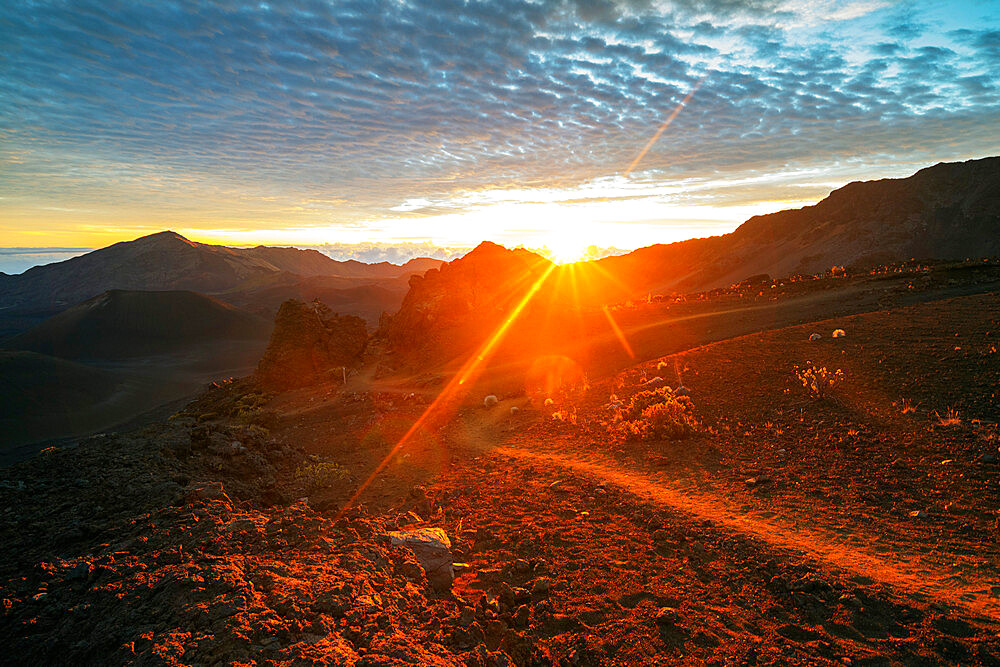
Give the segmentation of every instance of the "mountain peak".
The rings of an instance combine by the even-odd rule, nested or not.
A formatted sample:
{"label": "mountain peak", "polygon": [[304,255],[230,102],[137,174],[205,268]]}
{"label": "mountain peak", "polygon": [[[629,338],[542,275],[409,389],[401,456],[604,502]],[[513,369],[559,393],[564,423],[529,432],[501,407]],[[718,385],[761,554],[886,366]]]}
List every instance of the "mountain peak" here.
{"label": "mountain peak", "polygon": [[189,245],[195,245],[195,243],[178,233],[171,230],[164,230],[134,239],[132,243],[161,243],[182,242]]}

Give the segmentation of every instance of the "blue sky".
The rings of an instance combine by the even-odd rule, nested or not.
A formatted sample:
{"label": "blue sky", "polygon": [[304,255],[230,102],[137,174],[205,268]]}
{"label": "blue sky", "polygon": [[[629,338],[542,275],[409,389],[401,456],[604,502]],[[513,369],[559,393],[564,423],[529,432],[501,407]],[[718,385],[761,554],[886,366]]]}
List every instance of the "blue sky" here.
{"label": "blue sky", "polygon": [[[599,0],[468,2],[453,0],[238,2],[71,2],[7,0],[0,13],[0,246],[95,246],[170,227],[199,240],[238,243],[423,243],[464,246],[486,239],[533,247],[564,243],[631,246],[728,231],[751,214],[812,203],[847,181],[909,174],[931,163],[1000,154],[1000,2],[737,0]],[[685,97],[698,88],[631,172],[625,172]]]}

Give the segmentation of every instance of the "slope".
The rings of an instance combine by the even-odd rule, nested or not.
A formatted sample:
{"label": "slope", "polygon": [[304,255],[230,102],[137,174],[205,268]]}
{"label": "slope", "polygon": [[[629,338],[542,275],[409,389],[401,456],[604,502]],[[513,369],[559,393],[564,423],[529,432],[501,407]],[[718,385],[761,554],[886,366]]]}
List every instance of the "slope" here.
{"label": "slope", "polygon": [[270,332],[270,323],[261,318],[200,294],[186,291],[153,292],[112,290],[68,309],[8,341],[7,348],[31,351],[72,359],[120,359],[134,356],[186,351],[200,344],[228,341],[265,341]]}

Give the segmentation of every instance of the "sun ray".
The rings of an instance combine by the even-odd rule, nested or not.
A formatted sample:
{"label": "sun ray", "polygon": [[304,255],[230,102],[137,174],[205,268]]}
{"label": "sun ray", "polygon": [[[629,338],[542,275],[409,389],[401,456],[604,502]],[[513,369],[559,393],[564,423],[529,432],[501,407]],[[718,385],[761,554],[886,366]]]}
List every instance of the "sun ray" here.
{"label": "sun ray", "polygon": [[651,148],[657,141],[663,133],[690,100],[707,77],[704,77],[697,82],[685,97],[674,109],[670,115],[664,122],[625,171],[623,176],[628,176]]}
{"label": "sun ray", "polygon": [[615,320],[607,306],[603,306],[602,310],[610,325],[616,337],[629,357],[633,359],[635,358],[635,354],[624,333]]}
{"label": "sun ray", "polygon": [[427,408],[415,421],[352,496],[338,513],[337,518],[343,516],[350,507],[354,505],[363,493],[386,467],[395,455],[434,417],[438,417],[462,398],[462,389],[467,387],[480,373],[485,363],[505,336],[512,325],[535,296],[555,268],[556,264],[550,264],[531,286],[517,305],[485,343],[467,360],[455,375]]}

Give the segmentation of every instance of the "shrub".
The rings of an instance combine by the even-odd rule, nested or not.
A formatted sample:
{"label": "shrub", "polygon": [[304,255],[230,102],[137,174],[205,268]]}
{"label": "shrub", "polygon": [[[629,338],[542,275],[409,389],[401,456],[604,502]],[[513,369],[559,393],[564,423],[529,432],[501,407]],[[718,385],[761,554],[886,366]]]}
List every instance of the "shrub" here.
{"label": "shrub", "polygon": [[676,395],[669,387],[661,387],[657,389],[638,392],[631,399],[627,405],[616,409],[612,426],[615,431],[628,439],[648,440],[655,439],[679,439],[687,437],[697,432],[699,425],[693,414],[693,405],[689,397]]}
{"label": "shrub", "polygon": [[817,367],[807,360],[805,367],[796,367],[796,376],[813,399],[820,400],[828,398],[834,389],[842,383],[844,376],[842,370],[829,371],[826,367]]}
{"label": "shrub", "polygon": [[335,463],[327,461],[319,461],[317,462],[302,462],[296,468],[294,475],[296,481],[300,483],[309,495],[318,490],[336,483],[347,480],[349,475],[346,469]]}

